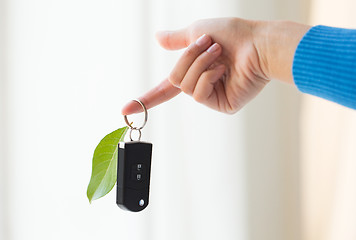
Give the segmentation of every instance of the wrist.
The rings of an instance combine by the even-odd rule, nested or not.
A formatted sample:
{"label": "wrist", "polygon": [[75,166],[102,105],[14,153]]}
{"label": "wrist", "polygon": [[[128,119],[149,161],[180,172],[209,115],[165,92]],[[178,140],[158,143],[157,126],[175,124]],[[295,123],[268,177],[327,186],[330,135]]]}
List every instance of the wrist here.
{"label": "wrist", "polygon": [[253,33],[254,43],[258,52],[261,68],[265,75],[270,79],[274,79],[289,83],[294,84],[292,72],[292,68],[295,51],[301,39],[310,28],[310,26],[288,21],[255,21]]}

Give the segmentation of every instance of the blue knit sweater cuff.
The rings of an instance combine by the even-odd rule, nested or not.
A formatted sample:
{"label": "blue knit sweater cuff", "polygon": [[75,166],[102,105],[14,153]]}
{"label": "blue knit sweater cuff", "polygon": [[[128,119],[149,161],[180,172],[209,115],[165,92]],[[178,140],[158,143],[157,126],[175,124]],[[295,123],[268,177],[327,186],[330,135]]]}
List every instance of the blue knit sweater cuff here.
{"label": "blue knit sweater cuff", "polygon": [[300,91],[330,100],[351,108],[356,109],[356,30],[336,28],[324,26],[315,26],[310,29],[301,40],[296,50],[293,63],[293,75],[295,83]]}

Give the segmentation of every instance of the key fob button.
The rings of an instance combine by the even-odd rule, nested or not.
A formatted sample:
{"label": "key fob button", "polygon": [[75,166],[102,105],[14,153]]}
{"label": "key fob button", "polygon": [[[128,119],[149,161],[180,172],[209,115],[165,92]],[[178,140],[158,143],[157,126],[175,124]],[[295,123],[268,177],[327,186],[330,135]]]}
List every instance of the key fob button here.
{"label": "key fob button", "polygon": [[136,167],[137,171],[141,171],[142,169],[142,164],[137,164]]}
{"label": "key fob button", "polygon": [[146,180],[146,175],[147,177],[145,165],[143,164],[134,164],[131,169],[131,179],[138,182]]}
{"label": "key fob button", "polygon": [[136,180],[138,181],[142,180],[142,175],[139,173],[137,173],[136,176]]}

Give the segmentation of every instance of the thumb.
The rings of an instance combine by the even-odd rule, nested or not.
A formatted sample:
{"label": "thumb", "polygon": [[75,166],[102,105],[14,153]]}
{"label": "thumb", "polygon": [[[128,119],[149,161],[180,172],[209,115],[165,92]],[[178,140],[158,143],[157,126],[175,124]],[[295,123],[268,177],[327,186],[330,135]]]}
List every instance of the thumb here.
{"label": "thumb", "polygon": [[190,43],[188,38],[187,29],[179,29],[181,30],[171,31],[160,31],[156,33],[156,37],[160,45],[164,48],[170,50],[174,50],[181,49],[187,47]]}

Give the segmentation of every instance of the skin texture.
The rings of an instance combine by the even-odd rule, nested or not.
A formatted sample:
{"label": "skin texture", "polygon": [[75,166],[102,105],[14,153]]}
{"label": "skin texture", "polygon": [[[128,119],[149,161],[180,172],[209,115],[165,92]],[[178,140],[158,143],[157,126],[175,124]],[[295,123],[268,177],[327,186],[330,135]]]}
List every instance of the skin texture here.
{"label": "skin texture", "polygon": [[[296,48],[301,39],[310,27],[306,25],[283,21],[275,22],[269,21],[252,21],[236,18],[223,18],[219,19],[210,19],[198,21],[185,28],[175,31],[166,31],[158,32],[156,36],[158,41],[162,47],[168,50],[186,49],[167,78],[162,81],[159,85],[149,91],[139,98],[147,108],[151,108],[169,100],[182,92],[193,97],[198,102],[223,113],[232,114],[239,110],[252,99],[273,79],[293,84],[292,67],[293,59]],[[140,106],[135,102],[129,102],[122,110],[123,116],[143,111]]]}

